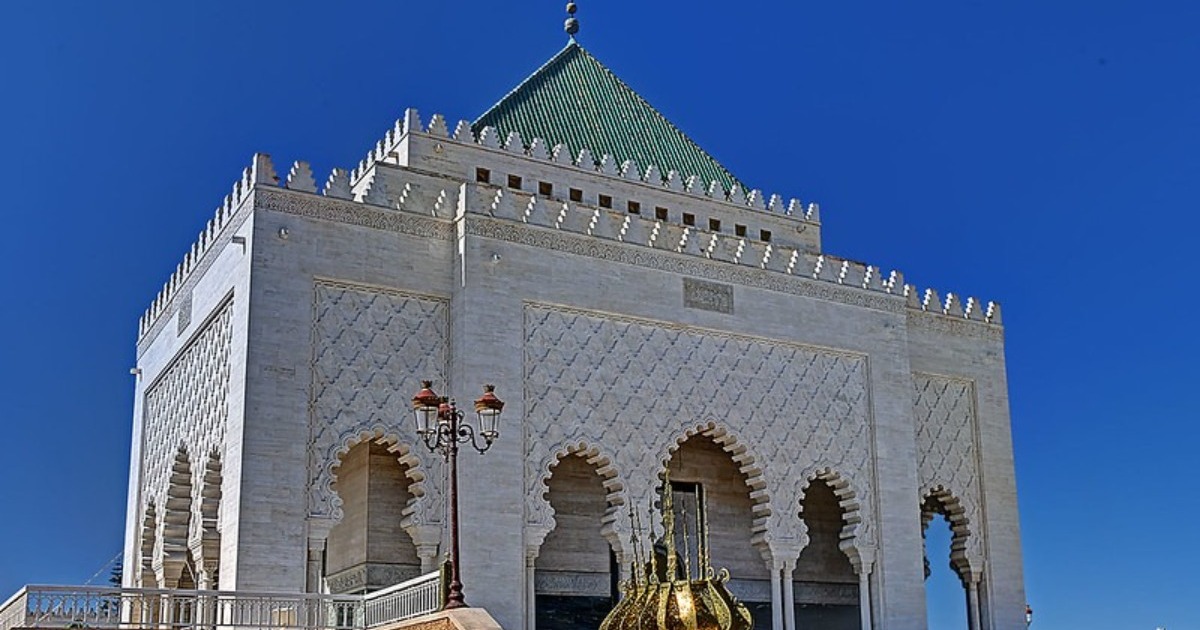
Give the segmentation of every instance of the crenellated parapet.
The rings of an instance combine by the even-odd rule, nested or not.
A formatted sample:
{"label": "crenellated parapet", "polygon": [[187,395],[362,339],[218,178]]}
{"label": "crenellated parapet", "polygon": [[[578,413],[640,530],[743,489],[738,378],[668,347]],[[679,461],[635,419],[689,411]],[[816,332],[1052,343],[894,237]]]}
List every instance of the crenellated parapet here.
{"label": "crenellated parapet", "polygon": [[908,308],[914,311],[944,316],[954,319],[991,324],[998,326],[1003,326],[1000,304],[994,301],[984,302],[975,297],[968,297],[965,302],[958,294],[946,293],[945,299],[941,298],[937,290],[930,288],[920,291],[913,285],[904,285],[903,290]]}
{"label": "crenellated parapet", "polygon": [[[740,223],[755,215],[783,220],[798,233],[819,229],[819,206],[751,190],[746,194],[735,185],[727,190],[716,182],[702,183],[698,178],[627,161],[618,165],[610,155],[597,158],[584,148],[573,158],[565,145],[549,146],[537,137],[527,142],[516,132],[503,139],[490,127],[471,134],[469,122],[459,122],[452,133],[443,116],[434,115],[426,127],[415,110],[409,109],[353,170],[333,169],[320,188],[308,162],[296,161],[281,180],[267,154],[257,154],[140,320],[139,339],[169,310],[170,304],[214,244],[220,242],[230,222],[258,185],[289,190],[444,221],[454,221],[462,207],[467,213],[582,237],[587,237],[865,291],[906,303],[909,311],[998,328],[1002,323],[999,304],[947,293],[944,300],[933,288],[920,292],[898,272],[820,252],[819,241],[765,239],[766,229],[753,233]],[[519,166],[549,180],[557,170],[585,171],[606,181],[648,186],[662,196],[642,195],[647,207],[634,213],[632,202],[625,210],[603,205],[604,193],[583,202],[517,185]],[[481,181],[485,163],[493,153],[518,159],[507,164],[508,182]],[[451,154],[451,147],[484,153],[453,156],[449,168],[459,168],[458,174],[418,167],[409,162]],[[713,228],[727,215],[741,233]],[[686,221],[688,211],[705,211],[710,222]],[[674,216],[655,216],[668,205]],[[779,221],[767,225],[782,232]],[[430,146],[414,147],[416,138]],[[736,214],[720,214],[735,207]]]}
{"label": "crenellated parapet", "polygon": [[251,165],[245,168],[240,179],[235,182],[231,191],[225,198],[206,225],[139,321],[139,339],[144,336],[172,302],[176,295],[208,252],[219,242],[232,219],[245,202],[250,199],[253,188],[259,184],[278,185],[279,179],[275,172],[269,156],[265,154],[254,154]]}
{"label": "crenellated parapet", "polygon": [[[738,212],[748,210],[774,217],[791,219],[816,231],[820,223],[820,205],[757,190],[744,190],[736,183],[728,188],[716,180],[705,180],[697,175],[662,169],[656,164],[639,164],[632,159],[621,162],[611,155],[595,153],[586,147],[574,148],[561,144],[552,145],[540,137],[525,138],[518,132],[511,132],[504,138],[494,127],[484,127],[474,134],[468,121],[458,121],[452,132],[443,115],[435,114],[425,126],[419,112],[410,108],[393,125],[349,174],[356,196],[361,194],[370,169],[377,163],[412,166],[411,158],[401,145],[405,140],[418,137],[438,143],[452,143],[460,147],[469,146],[494,152],[498,155],[522,158],[530,161],[569,167],[618,182],[639,184],[666,193],[682,193],[686,196],[682,203],[719,204],[708,215],[730,214],[729,224],[734,224]],[[788,222],[791,229],[797,229],[795,223]],[[532,164],[530,172],[538,169]]]}

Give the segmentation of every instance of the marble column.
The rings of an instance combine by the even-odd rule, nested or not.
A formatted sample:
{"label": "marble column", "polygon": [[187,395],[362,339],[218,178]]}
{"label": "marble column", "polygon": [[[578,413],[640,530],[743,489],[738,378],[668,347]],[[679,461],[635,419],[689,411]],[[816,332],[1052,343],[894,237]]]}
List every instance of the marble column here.
{"label": "marble column", "polygon": [[323,537],[309,537],[307,547],[306,574],[306,593],[322,593],[323,589],[323,558],[327,540]]}
{"label": "marble column", "polygon": [[870,588],[870,568],[859,571],[859,593],[860,625],[862,630],[872,630],[872,625],[871,595]]}
{"label": "marble column", "polygon": [[783,607],[784,609],[782,581],[783,569],[782,563],[773,563],[771,574],[771,594],[772,616],[772,628],[776,630],[784,630],[784,625]]}
{"label": "marble column", "polygon": [[796,560],[789,560],[784,563],[783,574],[781,582],[783,593],[784,619],[784,627],[788,630],[796,630],[795,613],[795,589],[793,579],[794,572],[796,567]]}
{"label": "marble column", "polygon": [[980,611],[979,586],[979,577],[972,575],[967,582],[967,591],[969,624],[970,630],[982,630]]}

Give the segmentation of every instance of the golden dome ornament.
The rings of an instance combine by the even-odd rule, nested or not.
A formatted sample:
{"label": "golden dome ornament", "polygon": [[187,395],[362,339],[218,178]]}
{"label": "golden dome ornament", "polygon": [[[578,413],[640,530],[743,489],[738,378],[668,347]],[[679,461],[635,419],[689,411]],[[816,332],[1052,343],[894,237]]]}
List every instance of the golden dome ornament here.
{"label": "golden dome ornament", "polygon": [[675,513],[668,470],[664,475],[661,497],[664,553],[661,564],[652,520],[649,533],[650,547],[648,554],[642,543],[642,532],[636,512],[630,507],[632,561],[630,565],[630,578],[621,584],[622,597],[601,623],[600,630],[753,630],[753,620],[749,611],[726,587],[731,575],[725,568],[716,573],[711,566],[707,536],[707,514],[703,508],[698,511],[696,527],[697,576],[693,577],[687,519],[685,514],[682,531],[684,549],[683,568],[681,573],[676,545]]}

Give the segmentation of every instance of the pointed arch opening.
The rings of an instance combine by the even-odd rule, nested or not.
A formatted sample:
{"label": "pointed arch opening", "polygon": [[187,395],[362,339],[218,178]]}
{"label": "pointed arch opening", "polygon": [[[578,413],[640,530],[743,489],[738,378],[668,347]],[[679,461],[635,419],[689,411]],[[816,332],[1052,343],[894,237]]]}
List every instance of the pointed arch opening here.
{"label": "pointed arch opening", "polygon": [[417,495],[414,488],[413,459],[406,448],[391,439],[372,434],[364,436],[340,452],[333,470],[332,488],[340,502],[342,518],[330,531],[326,546],[323,575],[330,592],[337,594],[361,594],[383,589],[420,575],[422,563],[415,544],[405,527]]}
{"label": "pointed arch opening", "polygon": [[554,515],[554,527],[547,535],[534,562],[534,592],[537,629],[542,630],[596,629],[617,600],[620,571],[618,564],[619,542],[613,529],[617,511],[623,501],[619,493],[621,488],[611,463],[595,449],[580,444],[559,454],[546,481],[546,496]]}

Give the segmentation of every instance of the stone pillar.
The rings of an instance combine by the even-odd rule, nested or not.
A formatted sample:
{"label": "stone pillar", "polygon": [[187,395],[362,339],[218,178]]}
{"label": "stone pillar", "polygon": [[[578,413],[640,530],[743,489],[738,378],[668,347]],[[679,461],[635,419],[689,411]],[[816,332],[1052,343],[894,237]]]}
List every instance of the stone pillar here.
{"label": "stone pillar", "polygon": [[859,590],[860,624],[862,630],[872,630],[872,618],[870,584],[870,574],[869,569],[859,571]]}
{"label": "stone pillar", "polygon": [[525,600],[523,608],[525,618],[524,627],[528,630],[536,630],[536,560],[540,554],[540,548],[548,535],[555,525],[532,525],[527,523],[523,526],[525,566],[524,574]]}
{"label": "stone pillar", "polygon": [[321,593],[323,589],[323,580],[324,574],[323,557],[327,542],[327,537],[313,537],[309,536],[307,547],[306,574],[306,593]]}
{"label": "stone pillar", "polygon": [[876,551],[874,545],[866,541],[861,546],[855,545],[848,548],[846,552],[859,579],[859,592],[860,626],[862,630],[871,630],[873,623],[873,608],[874,600],[871,585],[871,578],[875,561]]}
{"label": "stone pillar", "polygon": [[784,606],[782,578],[783,574],[783,565],[779,562],[772,563],[771,578],[772,629],[781,630],[785,629],[783,610]]}
{"label": "stone pillar", "polygon": [[192,539],[189,546],[196,572],[195,581],[197,590],[217,590],[212,577],[216,575],[219,565],[219,558],[220,554],[219,539],[211,538],[204,538],[199,536]]}
{"label": "stone pillar", "polygon": [[525,626],[527,630],[536,630],[536,560],[539,553],[539,548],[526,547],[526,552],[524,578],[525,576],[525,592],[526,596],[525,611]]}
{"label": "stone pillar", "polygon": [[795,613],[795,600],[794,573],[796,566],[796,559],[784,562],[782,584],[785,628],[788,630],[796,630]]}
{"label": "stone pillar", "polygon": [[980,611],[979,586],[979,576],[975,575],[971,575],[967,581],[967,592],[968,606],[969,626],[970,630],[982,630]]}
{"label": "stone pillar", "polygon": [[323,593],[325,572],[324,557],[329,535],[336,522],[330,518],[311,516],[307,519],[307,543],[305,573],[305,587],[307,593]]}

